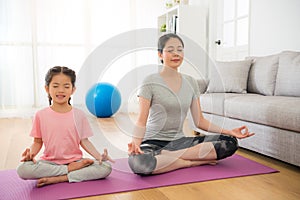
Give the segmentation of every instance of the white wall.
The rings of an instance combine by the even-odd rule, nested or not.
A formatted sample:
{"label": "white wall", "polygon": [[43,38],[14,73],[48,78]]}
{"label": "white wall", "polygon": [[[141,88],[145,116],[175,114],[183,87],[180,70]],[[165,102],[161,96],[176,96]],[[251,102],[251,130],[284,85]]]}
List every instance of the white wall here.
{"label": "white wall", "polygon": [[165,10],[164,4],[164,0],[150,0],[152,1],[146,0],[136,0],[136,19],[135,17],[136,22],[135,27],[138,28],[157,28],[157,17],[162,14]]}
{"label": "white wall", "polygon": [[[136,93],[139,85],[141,84],[147,74],[153,73],[158,70],[154,64],[158,63],[157,51],[141,49],[131,53],[132,57],[132,63],[134,69],[124,76],[123,83],[125,79],[126,84],[119,84],[120,89],[125,93],[122,96],[122,105],[120,109],[121,113],[122,112],[138,113],[138,105]],[[160,0],[135,0],[135,3],[131,5],[135,7],[135,13],[132,13],[132,18],[134,19],[132,22],[132,28],[135,29],[149,29],[147,28],[156,29],[157,27],[157,17],[165,11],[164,1]],[[148,69],[144,67],[142,66],[149,66]],[[135,39],[140,40],[140,37]]]}
{"label": "white wall", "polygon": [[250,55],[260,56],[261,55],[267,55],[280,52],[284,50],[293,50],[300,51],[300,0],[251,0],[250,27]]}

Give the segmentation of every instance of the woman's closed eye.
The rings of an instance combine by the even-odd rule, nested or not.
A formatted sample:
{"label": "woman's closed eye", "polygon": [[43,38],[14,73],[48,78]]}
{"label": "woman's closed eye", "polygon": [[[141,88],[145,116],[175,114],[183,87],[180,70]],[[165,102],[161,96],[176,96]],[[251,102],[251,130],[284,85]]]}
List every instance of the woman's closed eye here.
{"label": "woman's closed eye", "polygon": [[176,49],[168,49],[166,50],[167,52],[172,54],[176,52],[178,53],[182,53],[184,51],[183,48],[180,48]]}

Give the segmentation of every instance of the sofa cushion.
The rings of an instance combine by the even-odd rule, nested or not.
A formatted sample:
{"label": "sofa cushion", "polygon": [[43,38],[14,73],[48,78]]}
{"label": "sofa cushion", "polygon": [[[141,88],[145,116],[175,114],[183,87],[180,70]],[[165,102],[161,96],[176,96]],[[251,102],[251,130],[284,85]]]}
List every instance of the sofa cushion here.
{"label": "sofa cushion", "polygon": [[300,52],[296,52],[287,51],[280,53],[279,60],[279,64],[276,82],[275,91],[275,95],[288,96],[300,96]]}
{"label": "sofa cushion", "polygon": [[207,92],[211,93],[220,92],[246,93],[248,76],[250,67],[252,61],[250,60],[245,60],[241,61],[220,62],[216,62],[216,64],[210,68],[209,75],[210,82],[209,83]]}
{"label": "sofa cushion", "polygon": [[224,104],[225,111],[225,116],[266,125],[289,130],[300,132],[300,98],[291,97],[283,96],[266,96],[255,94],[246,94],[242,96],[237,96],[226,98]]}
{"label": "sofa cushion", "polygon": [[249,73],[248,85],[247,92],[254,93],[256,93],[266,95],[273,95],[274,93],[276,78],[278,67],[279,58],[279,54],[275,54],[277,55],[273,55],[262,57],[249,57],[246,59],[251,59],[252,61],[251,67]]}
{"label": "sofa cushion", "polygon": [[224,115],[224,101],[226,98],[230,98],[230,97],[242,95],[243,94],[231,93],[205,93],[200,96],[200,100],[201,108],[203,112],[208,113],[214,114],[222,116]]}

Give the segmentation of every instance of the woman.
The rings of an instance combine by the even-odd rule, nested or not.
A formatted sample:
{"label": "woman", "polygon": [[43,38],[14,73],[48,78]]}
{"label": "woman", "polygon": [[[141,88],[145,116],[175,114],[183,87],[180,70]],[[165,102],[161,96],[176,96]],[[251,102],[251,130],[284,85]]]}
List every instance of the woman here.
{"label": "woman", "polygon": [[[177,72],[183,61],[184,55],[184,44],[181,38],[175,34],[167,34],[160,37],[158,43],[158,55],[163,65],[163,67],[160,73],[150,75],[145,80],[138,94],[139,100],[140,110],[133,135],[131,143],[128,144],[129,164],[134,173],[142,175],[156,174],[163,173],[182,168],[207,164],[216,164],[217,160],[223,159],[234,154],[238,147],[238,143],[236,138],[246,138],[255,134],[249,132],[246,126],[239,127],[231,130],[227,130],[213,124],[204,118],[200,106],[200,93],[195,79],[190,76]],[[186,137],[182,131],[183,123],[189,109],[190,110],[196,127],[203,130],[220,133],[220,135],[212,135],[192,137]]]}

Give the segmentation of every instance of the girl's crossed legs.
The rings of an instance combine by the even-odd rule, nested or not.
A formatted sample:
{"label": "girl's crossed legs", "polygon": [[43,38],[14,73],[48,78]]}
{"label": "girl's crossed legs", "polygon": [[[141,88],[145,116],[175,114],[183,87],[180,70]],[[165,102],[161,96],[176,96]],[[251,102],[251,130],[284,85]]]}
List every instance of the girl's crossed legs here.
{"label": "girl's crossed legs", "polygon": [[38,179],[37,188],[45,185],[57,183],[62,182],[79,182],[88,180],[92,180],[104,178],[108,176],[111,172],[111,165],[107,162],[103,162],[100,164],[96,161],[89,159],[84,159],[71,163],[67,165],[59,165],[52,162],[40,160],[35,163],[31,161],[27,161],[18,165],[17,172],[21,178],[26,179]]}

